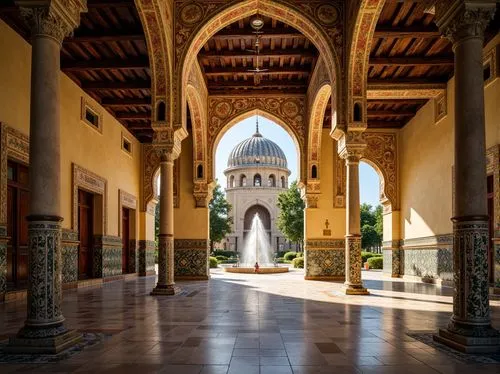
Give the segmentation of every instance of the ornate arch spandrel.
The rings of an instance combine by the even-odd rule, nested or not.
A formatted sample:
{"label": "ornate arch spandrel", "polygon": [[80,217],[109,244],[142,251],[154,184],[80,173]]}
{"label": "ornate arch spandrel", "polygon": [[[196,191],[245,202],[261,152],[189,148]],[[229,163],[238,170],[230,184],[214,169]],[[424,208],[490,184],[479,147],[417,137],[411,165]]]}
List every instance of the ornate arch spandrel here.
{"label": "ornate arch spandrel", "polygon": [[383,202],[389,202],[391,211],[399,210],[399,186],[398,163],[398,153],[397,134],[394,132],[374,132],[368,131],[364,133],[364,138],[367,144],[362,160],[368,163],[376,170],[380,177],[380,198],[385,208],[386,204]]}
{"label": "ornate arch spandrel", "polygon": [[[169,2],[165,2],[160,0],[135,0],[136,7],[144,30],[150,63],[152,87],[151,90],[153,123],[162,126],[171,122],[173,105],[171,93],[172,89],[172,83],[171,79],[173,70],[172,57],[173,42],[171,32],[168,31],[173,29],[172,9],[169,8]],[[159,102],[164,101],[167,107],[165,123],[161,124],[155,121],[156,109]]]}
{"label": "ornate arch spandrel", "polygon": [[[175,43],[175,68],[177,80],[173,91],[176,98],[175,103],[175,126],[180,127],[185,126],[185,90],[187,78],[191,64],[195,61],[197,53],[213,34],[228,25],[240,19],[257,13],[277,19],[297,29],[313,42],[325,60],[332,85],[336,103],[341,100],[341,85],[334,83],[342,81],[342,57],[344,40],[342,21],[344,17],[344,2],[339,0],[334,1],[320,0],[314,2],[303,0],[283,0],[279,1],[263,0],[206,1],[179,0],[175,1],[175,22],[174,31],[176,36]],[[333,108],[338,108],[341,117],[343,106],[335,104]]]}
{"label": "ornate arch spandrel", "polygon": [[224,133],[235,124],[243,120],[256,114],[259,114],[280,125],[290,134],[296,145],[299,157],[299,177],[304,178],[306,162],[305,141],[307,134],[307,128],[305,122],[305,97],[301,95],[291,95],[282,97],[268,96],[253,96],[243,97],[239,96],[235,97],[225,96],[210,96],[208,106],[208,116],[210,120],[208,124],[208,138],[207,143],[209,148],[207,165],[211,165],[208,169],[210,173],[209,180],[213,179],[214,173],[214,167],[213,162],[217,145]]}
{"label": "ornate arch spandrel", "polygon": [[[362,0],[356,10],[356,5],[352,5],[351,12],[352,10],[351,20],[356,19],[350,40],[350,53],[348,57],[347,72],[347,104],[346,113],[347,123],[350,130],[355,130],[358,128],[365,129],[367,121],[366,104],[367,106],[367,77],[371,45],[376,25],[386,0]],[[358,103],[361,107],[362,111],[361,116],[361,121],[354,121],[354,106]],[[334,129],[335,138],[338,140],[343,129]]]}
{"label": "ornate arch spandrel", "polygon": [[[160,156],[158,150],[158,148],[150,144],[144,144],[143,147],[141,164],[142,162],[141,201],[141,205],[140,207],[142,212],[148,212],[148,205],[153,201],[157,199],[157,195],[156,191],[158,186],[157,182],[157,178],[159,174],[160,162]],[[178,156],[174,162],[173,175],[174,173],[174,207],[179,208],[179,199],[180,169],[180,159]]]}

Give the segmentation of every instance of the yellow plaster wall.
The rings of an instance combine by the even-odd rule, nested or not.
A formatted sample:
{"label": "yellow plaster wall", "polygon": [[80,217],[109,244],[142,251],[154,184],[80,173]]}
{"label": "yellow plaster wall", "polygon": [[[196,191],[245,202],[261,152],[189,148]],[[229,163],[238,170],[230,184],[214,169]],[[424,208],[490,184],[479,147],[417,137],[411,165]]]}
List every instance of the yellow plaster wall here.
{"label": "yellow plaster wall", "polygon": [[182,141],[182,151],[180,156],[180,169],[179,202],[179,208],[174,209],[174,237],[177,239],[208,239],[209,235],[209,212],[208,208],[196,208],[193,192],[193,139],[191,133],[187,138]]}
{"label": "yellow plaster wall", "polygon": [[[448,83],[448,115],[436,124],[434,120],[434,106],[431,99],[400,132],[399,136],[400,152],[400,182],[401,210],[400,214],[401,236],[406,239],[452,233],[452,224],[450,220],[452,216],[452,166],[454,162],[454,77]],[[500,78],[485,88],[486,147],[488,148],[500,142]]]}
{"label": "yellow plaster wall", "polygon": [[[71,228],[72,206],[72,162],[106,179],[108,183],[107,190],[107,235],[118,235],[119,199],[117,190],[121,189],[139,198],[140,168],[140,143],[118,122],[105,110],[87,95],[64,74],[60,73],[61,121],[61,203],[64,228]],[[30,70],[31,62],[31,46],[0,20],[0,51],[9,51],[0,58],[0,121],[29,135]],[[102,134],[80,120],[81,114],[81,99],[83,95],[102,115],[103,130]],[[123,131],[132,143],[133,157],[121,150],[121,135]]]}
{"label": "yellow plaster wall", "polygon": [[[323,129],[321,142],[320,179],[321,194],[318,203],[318,208],[305,209],[305,239],[320,238],[326,238],[338,239],[345,237],[346,224],[345,209],[338,209],[334,208],[334,195],[336,176],[335,168],[337,153],[336,151],[337,147],[336,142],[330,137],[328,129]],[[327,218],[330,224],[329,228],[332,234],[331,236],[323,236],[323,231],[325,228],[325,221]]]}

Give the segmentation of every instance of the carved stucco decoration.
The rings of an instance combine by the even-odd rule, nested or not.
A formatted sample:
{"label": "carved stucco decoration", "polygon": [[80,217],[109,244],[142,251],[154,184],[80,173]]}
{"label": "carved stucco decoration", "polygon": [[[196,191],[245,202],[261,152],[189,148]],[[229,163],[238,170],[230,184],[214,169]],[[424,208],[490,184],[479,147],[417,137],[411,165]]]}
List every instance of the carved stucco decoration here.
{"label": "carved stucco decoration", "polygon": [[78,222],[79,222],[78,215],[79,210],[78,207],[78,190],[81,189],[101,196],[102,200],[102,206],[101,227],[98,233],[103,235],[107,235],[107,202],[108,198],[107,193],[107,180],[104,178],[74,163],[72,165],[72,218],[71,227],[73,231],[79,231]]}
{"label": "carved stucco decoration", "polygon": [[[157,203],[158,179],[160,168],[161,150],[153,145],[147,144],[143,144],[142,161],[142,192],[141,211],[149,212],[150,208],[151,202]],[[173,170],[174,178],[173,184],[174,186],[174,207],[179,208],[179,198],[180,174],[180,158],[176,158],[174,162],[174,166]]]}
{"label": "carved stucco decoration", "polygon": [[[213,165],[214,149],[225,130],[236,121],[241,120],[247,114],[252,114],[257,109],[260,114],[278,122],[288,131],[298,144],[301,161],[300,162],[300,174],[304,177],[305,141],[307,134],[307,127],[305,123],[306,114],[305,101],[305,97],[301,95],[277,96],[249,96],[245,97],[239,96],[234,97],[226,96],[210,96],[208,104],[208,146],[210,151],[208,153],[208,165]],[[209,180],[211,180],[213,173],[212,166],[210,170]]]}
{"label": "carved stucco decoration", "polygon": [[398,155],[397,134],[393,132],[376,132],[366,131],[363,137],[367,145],[362,160],[374,167],[379,174],[380,178],[380,200],[384,206],[391,205],[385,211],[395,210],[399,210],[399,191],[398,186],[399,182],[398,169]]}
{"label": "carved stucco decoration", "polygon": [[[350,45],[350,54],[348,58],[347,73],[347,108],[346,112],[348,128],[365,130],[367,121],[366,104],[367,76],[371,43],[379,16],[385,2],[385,0],[363,0],[359,6],[355,19],[355,24]],[[362,117],[360,121],[355,121],[354,116],[354,107],[358,102],[362,110]],[[332,132],[336,139],[340,138],[343,129],[338,127]]]}
{"label": "carved stucco decoration", "polygon": [[[208,115],[207,111],[208,101],[208,91],[199,64],[195,62],[191,70],[186,91],[186,96],[190,110],[192,127],[193,143],[193,171],[194,181],[202,182],[206,182],[207,178],[207,165],[206,161],[207,157],[207,121]],[[200,164],[203,169],[203,176],[198,179],[197,169]]]}
{"label": "carved stucco decoration", "polygon": [[[313,42],[325,60],[327,70],[335,90],[334,95],[336,101],[341,98],[341,85],[334,85],[336,81],[341,81],[341,58],[343,42],[342,22],[343,18],[343,2],[322,1],[262,0],[240,0],[226,1],[218,0],[206,1],[176,0],[175,5],[175,20],[174,31],[176,36],[175,43],[175,65],[177,81],[173,90],[176,99],[175,104],[175,126],[179,127],[185,125],[186,102],[185,97],[185,87],[191,66],[196,59],[197,53],[213,34],[228,25],[240,19],[257,13],[274,18],[292,26],[304,34],[307,38]],[[341,108],[341,104],[334,107]]]}
{"label": "carved stucco decoration", "polygon": [[172,30],[172,23],[170,3],[159,0],[135,0],[136,7],[141,20],[147,43],[149,56],[152,80],[152,112],[154,117],[157,106],[162,100],[166,105],[166,118],[164,123],[154,123],[158,127],[162,127],[169,123],[171,118],[172,98],[170,94],[172,84],[171,80],[173,68],[171,55],[173,50],[172,37],[170,30]]}
{"label": "carved stucco decoration", "polygon": [[0,122],[0,225],[7,225],[7,205],[8,163],[8,159],[27,164],[29,164],[29,137],[18,131]]}

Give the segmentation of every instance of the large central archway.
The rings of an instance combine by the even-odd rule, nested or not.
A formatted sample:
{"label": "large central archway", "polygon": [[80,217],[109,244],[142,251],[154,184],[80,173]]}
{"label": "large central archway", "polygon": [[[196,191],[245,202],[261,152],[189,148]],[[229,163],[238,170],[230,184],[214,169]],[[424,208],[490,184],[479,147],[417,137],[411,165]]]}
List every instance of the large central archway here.
{"label": "large central archway", "polygon": [[[292,6],[269,0],[247,0],[234,3],[220,10],[210,18],[205,19],[197,28],[186,31],[187,35],[183,35],[183,50],[178,59],[176,92],[177,90],[176,113],[176,125],[185,127],[186,123],[185,109],[186,103],[186,94],[185,90],[186,84],[192,64],[196,61],[197,54],[210,37],[228,25],[251,15],[258,14],[274,18],[295,28],[311,41],[315,46],[324,60],[332,87],[332,107],[334,111],[341,111],[343,107],[340,103],[341,91],[341,77],[340,60],[331,40],[327,35],[323,27],[310,15]],[[329,7],[329,12],[325,13],[328,19],[323,18],[323,22],[336,23],[339,15],[337,10],[331,4],[325,4],[321,6]],[[205,13],[197,21],[202,21]],[[336,19],[329,19],[330,15]]]}

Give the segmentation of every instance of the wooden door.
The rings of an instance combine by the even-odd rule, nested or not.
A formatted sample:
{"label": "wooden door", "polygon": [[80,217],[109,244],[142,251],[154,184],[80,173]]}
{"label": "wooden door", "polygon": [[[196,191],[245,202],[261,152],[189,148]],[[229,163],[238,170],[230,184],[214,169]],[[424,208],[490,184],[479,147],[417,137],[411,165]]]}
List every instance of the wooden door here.
{"label": "wooden door", "polygon": [[489,225],[488,255],[488,268],[489,282],[493,284],[495,281],[495,267],[494,248],[493,244],[494,230],[494,191],[493,176],[487,176],[487,190]]}
{"label": "wooden door", "polygon": [[93,253],[93,194],[80,190],[78,192],[78,197],[79,239],[80,241],[78,257],[79,271],[79,279],[84,279],[92,277]]}
{"label": "wooden door", "polygon": [[122,208],[122,273],[125,274],[129,272],[129,244],[130,234],[129,230],[130,210],[126,208]]}
{"label": "wooden door", "polygon": [[29,213],[29,174],[27,166],[17,163],[9,161],[8,164],[7,211],[7,234],[10,239],[7,244],[7,281],[9,289],[22,289],[27,287],[28,277],[28,223],[26,218]]}

